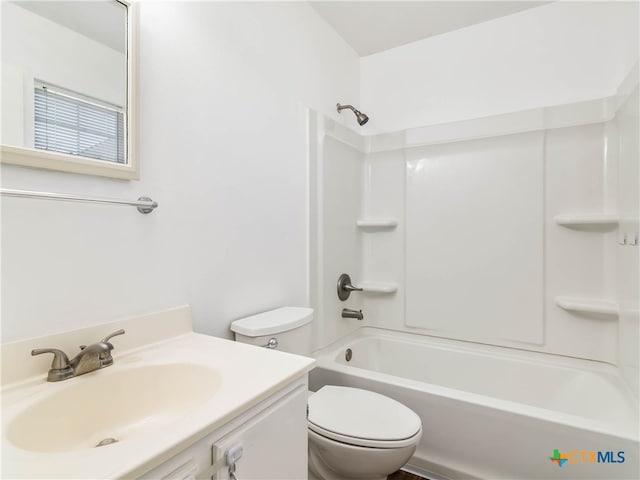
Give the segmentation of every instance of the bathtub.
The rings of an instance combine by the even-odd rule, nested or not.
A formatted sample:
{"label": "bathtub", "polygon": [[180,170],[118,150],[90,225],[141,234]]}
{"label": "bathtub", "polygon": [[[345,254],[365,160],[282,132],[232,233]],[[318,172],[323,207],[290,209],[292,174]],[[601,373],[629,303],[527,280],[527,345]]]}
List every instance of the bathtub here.
{"label": "bathtub", "polygon": [[[639,479],[639,463],[638,404],[614,366],[597,362],[365,327],[314,354],[319,364],[310,374],[310,386],[313,391],[326,384],[350,386],[372,390],[397,399],[421,415],[424,431],[422,440],[408,466],[436,477],[455,479],[468,478],[503,479]],[[347,349],[351,351],[350,361],[345,360]],[[561,458],[563,466],[550,457]]]}

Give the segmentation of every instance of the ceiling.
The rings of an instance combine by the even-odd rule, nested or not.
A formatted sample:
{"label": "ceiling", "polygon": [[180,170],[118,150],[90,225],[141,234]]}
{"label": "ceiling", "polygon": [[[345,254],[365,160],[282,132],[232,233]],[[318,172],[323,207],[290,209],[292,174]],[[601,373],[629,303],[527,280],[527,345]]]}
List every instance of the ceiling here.
{"label": "ceiling", "polygon": [[126,44],[126,33],[127,11],[124,5],[114,0],[94,0],[90,1],[15,1],[16,4],[36,14],[110,47],[120,52],[125,52]]}
{"label": "ceiling", "polygon": [[311,5],[361,57],[437,35],[542,5],[550,2],[544,1],[453,1],[311,1]]}
{"label": "ceiling", "polygon": [[[451,31],[549,3],[548,1],[477,1],[435,1],[311,1],[311,5],[361,57]],[[15,1],[18,5],[119,51],[124,52],[126,40],[126,8],[115,0],[71,1]]]}

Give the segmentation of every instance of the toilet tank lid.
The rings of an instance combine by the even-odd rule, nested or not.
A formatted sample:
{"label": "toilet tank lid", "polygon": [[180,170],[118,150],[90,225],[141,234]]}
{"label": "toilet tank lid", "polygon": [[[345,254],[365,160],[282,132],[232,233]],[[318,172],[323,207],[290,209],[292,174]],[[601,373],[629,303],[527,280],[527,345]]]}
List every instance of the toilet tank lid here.
{"label": "toilet tank lid", "polygon": [[276,334],[286,332],[305,325],[311,321],[313,317],[313,309],[302,307],[284,307],[236,320],[231,325],[231,330],[236,333],[250,337],[255,337]]}

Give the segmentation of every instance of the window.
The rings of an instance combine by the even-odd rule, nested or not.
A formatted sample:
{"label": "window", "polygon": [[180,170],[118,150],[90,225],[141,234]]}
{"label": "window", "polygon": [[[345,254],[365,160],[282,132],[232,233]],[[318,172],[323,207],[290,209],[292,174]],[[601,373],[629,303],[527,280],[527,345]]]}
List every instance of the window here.
{"label": "window", "polygon": [[125,122],[124,108],[62,88],[36,81],[34,86],[35,148],[67,154],[82,156],[115,163],[124,164],[126,159]]}

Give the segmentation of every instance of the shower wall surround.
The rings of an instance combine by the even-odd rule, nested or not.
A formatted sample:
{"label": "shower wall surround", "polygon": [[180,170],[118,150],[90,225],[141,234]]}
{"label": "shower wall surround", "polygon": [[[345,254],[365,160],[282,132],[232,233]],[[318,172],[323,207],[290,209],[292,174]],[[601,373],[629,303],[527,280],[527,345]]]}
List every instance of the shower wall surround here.
{"label": "shower wall surround", "polygon": [[615,124],[619,141],[611,146],[619,152],[617,209],[620,220],[618,231],[618,244],[616,248],[617,276],[616,292],[620,310],[618,336],[618,363],[625,377],[631,385],[636,397],[639,397],[640,365],[640,318],[639,314],[640,270],[640,248],[620,245],[623,240],[621,232],[638,232],[640,213],[640,144],[639,140],[640,124],[639,114],[640,100],[637,85],[616,116]]}
{"label": "shower wall surround", "polygon": [[[637,95],[624,86],[617,94],[603,99],[357,139],[328,120],[310,123],[319,135],[310,157],[318,162],[312,172],[312,223],[340,239],[317,235],[311,263],[318,280],[312,286],[322,321],[316,336],[317,348],[362,325],[596,360],[621,365],[637,394],[638,343],[638,247],[618,245],[623,231],[638,231],[638,142],[631,129],[637,128]],[[334,286],[341,269],[350,274],[354,284],[376,282],[396,286],[397,292],[355,292],[347,302],[338,301]],[[338,313],[342,307],[363,309],[364,321],[342,319]],[[589,304],[588,308],[566,309],[558,305],[567,298]],[[581,224],[563,225],[561,215],[587,218]],[[615,220],[605,223],[590,223],[593,215],[608,214]],[[637,65],[624,84],[637,86]],[[313,200],[315,194],[324,209],[320,216]],[[364,229],[358,219],[381,225]],[[323,276],[318,265],[331,265]],[[603,306],[612,307],[609,313],[598,312]],[[352,204],[361,195],[359,209]]]}
{"label": "shower wall surround", "polygon": [[314,348],[322,347],[328,339],[336,339],[355,329],[359,325],[325,320],[339,318],[341,309],[349,306],[358,299],[354,294],[345,304],[337,301],[336,284],[341,273],[358,272],[362,271],[362,235],[355,227],[355,220],[359,217],[363,200],[363,191],[365,175],[365,138],[327,118],[323,118],[313,111],[308,111],[310,138],[308,155],[310,174],[310,209],[312,213],[310,217],[310,298],[315,311],[316,321],[312,323]]}
{"label": "shower wall surround", "polygon": [[[404,235],[406,252],[405,289],[405,325],[447,337],[494,341],[499,337],[503,340],[539,344],[543,341],[542,311],[543,279],[543,253],[544,135],[541,131],[521,134],[407,149],[405,153],[405,209],[397,216],[405,219]],[[376,196],[376,187],[372,185],[370,195]],[[371,167],[372,175],[376,167],[375,161]]]}
{"label": "shower wall surround", "polygon": [[[588,125],[404,149],[400,152],[375,154],[369,158],[368,196],[364,206],[367,217],[378,217],[377,207],[392,195],[405,201],[396,202],[395,212],[385,208],[384,215],[401,219],[401,225],[394,232],[385,232],[386,239],[372,234],[364,237],[365,249],[363,277],[369,279],[390,279],[402,286],[394,297],[363,298],[363,306],[371,325],[433,335],[615,362],[617,319],[602,315],[578,314],[562,310],[553,302],[556,296],[566,295],[597,298],[615,298],[611,281],[615,273],[615,260],[607,261],[607,245],[615,246],[616,236],[611,230],[568,229],[555,224],[554,216],[561,213],[609,211],[604,204],[607,182],[615,173],[615,159],[605,156],[605,125]],[[404,253],[384,269],[378,262],[392,249]]]}

